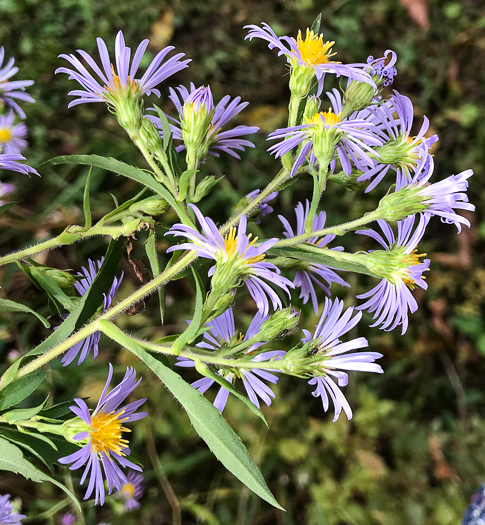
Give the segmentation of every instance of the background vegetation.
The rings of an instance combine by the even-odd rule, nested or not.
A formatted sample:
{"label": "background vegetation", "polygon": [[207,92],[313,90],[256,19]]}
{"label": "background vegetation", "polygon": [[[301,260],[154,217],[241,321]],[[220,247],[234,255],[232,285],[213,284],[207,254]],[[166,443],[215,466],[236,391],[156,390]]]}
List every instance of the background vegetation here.
{"label": "background vegetation", "polygon": [[[121,28],[132,47],[145,37],[151,38],[151,54],[169,43],[193,59],[191,67],[174,77],[173,83],[210,84],[217,99],[225,93],[251,101],[240,122],[261,126],[256,149],[245,154],[241,162],[226,158],[206,164],[207,173],[226,175],[215,194],[204,201],[203,210],[224,220],[238,197],[265,184],[279,167],[266,151],[265,135],[285,123],[288,92],[285,64],[260,41],[245,42],[243,26],[267,21],[279,34],[297,35],[322,11],[325,39],[335,40],[341,61],[362,61],[391,47],[398,55],[398,75],[392,87],[412,98],[418,118],[426,113],[441,139],[434,151],[438,179],[471,167],[476,173],[471,182],[470,200],[478,207],[470,228],[457,237],[454,228],[433,220],[423,246],[432,259],[428,293],[417,293],[420,305],[405,336],[359,327],[359,335],[368,336],[372,348],[383,353],[384,376],[356,378],[347,389],[355,419],[333,423],[303,381],[280,380],[275,404],[264,411],[270,424],[269,430],[237,400],[230,400],[224,416],[242,437],[286,513],[279,512],[252,495],[217,462],[189,425],[188,419],[156,379],[139,367],[145,376],[139,392],[148,396],[149,419],[135,428],[133,448],[145,464],[147,488],[140,510],[121,516],[121,503],[114,500],[101,509],[88,508],[91,522],[171,524],[171,505],[182,505],[184,523],[230,524],[401,525],[453,525],[459,522],[472,494],[485,479],[485,423],[480,417],[485,405],[485,325],[482,315],[485,294],[484,245],[485,232],[483,170],[485,163],[485,18],[481,0],[372,0],[258,0],[195,1],[125,0],[0,0],[0,42],[20,68],[19,78],[36,80],[30,91],[38,102],[26,108],[31,147],[25,153],[33,167],[58,154],[93,153],[113,157],[143,166],[142,159],[104,106],[87,105],[67,110],[67,92],[75,87],[65,77],[53,74],[62,62],[57,56],[81,48],[94,53],[96,36],[106,39],[112,49],[116,32]],[[87,170],[63,167],[40,169],[42,179],[2,172],[2,180],[17,184],[14,210],[0,218],[0,241],[2,253],[54,235],[82,218],[82,191]],[[102,355],[95,362],[65,369],[53,363],[55,383],[45,385],[53,401],[81,395],[97,398],[106,374],[108,359],[123,367],[132,359],[104,340]],[[189,283],[181,280],[168,289],[169,318],[163,328],[157,316],[156,297],[150,297],[143,312],[121,320],[125,328],[147,335],[172,333],[184,320],[194,293]],[[0,320],[0,349],[3,361],[25,351],[46,336],[34,319],[14,316]],[[49,510],[63,497],[51,486],[41,486],[1,473],[0,492],[19,496],[31,516]],[[380,195],[365,196],[334,188],[323,204],[331,225],[369,210]],[[132,183],[99,171],[92,179],[92,208],[100,217],[112,207],[111,193],[121,200],[133,194]],[[38,260],[54,267],[78,269],[88,258],[102,255],[106,240],[100,239],[42,254]],[[1,275],[2,295],[47,312],[45,303],[22,272],[11,264]],[[276,212],[290,216],[297,201],[311,194],[310,179],[279,197]],[[126,259],[121,297],[140,284]],[[350,305],[363,280],[351,277],[352,295],[336,290]],[[264,224],[268,236],[282,234],[274,217]],[[305,308],[301,326],[314,325],[313,311]],[[46,521],[58,524],[67,506]],[[173,110],[164,90],[162,105],[167,112]],[[159,246],[162,259],[166,245],[161,239]],[[241,315],[251,312],[249,300]]]}

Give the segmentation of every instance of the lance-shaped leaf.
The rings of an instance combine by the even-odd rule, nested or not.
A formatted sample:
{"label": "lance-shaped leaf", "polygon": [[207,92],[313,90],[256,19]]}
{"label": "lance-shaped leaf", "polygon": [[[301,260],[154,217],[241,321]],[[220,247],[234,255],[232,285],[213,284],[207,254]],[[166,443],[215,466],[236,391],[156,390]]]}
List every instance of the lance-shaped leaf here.
{"label": "lance-shaped leaf", "polygon": [[100,329],[139,358],[152,370],[172,394],[182,405],[186,411],[192,424],[199,435],[207,444],[211,450],[224,466],[252,491],[266,501],[277,508],[283,510],[271,493],[260,471],[249,454],[244,444],[220,413],[203,395],[183,380],[180,375],[170,369],[153,357],[132,339],[128,337],[116,326],[106,321],[100,321]]}
{"label": "lance-shaped leaf", "polygon": [[6,299],[0,298],[0,313],[9,312],[7,311],[16,312],[21,312],[28,313],[34,315],[43,323],[46,328],[49,328],[50,326],[49,322],[42,316],[38,313],[26,306],[22,304]]}

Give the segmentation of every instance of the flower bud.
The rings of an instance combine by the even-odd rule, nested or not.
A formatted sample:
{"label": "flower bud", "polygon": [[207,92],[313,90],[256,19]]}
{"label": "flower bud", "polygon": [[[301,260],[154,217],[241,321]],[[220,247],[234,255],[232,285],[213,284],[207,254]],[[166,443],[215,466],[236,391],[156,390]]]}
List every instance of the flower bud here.
{"label": "flower bud", "polygon": [[300,312],[291,307],[290,307],[276,311],[268,320],[264,321],[259,332],[260,341],[271,341],[277,339],[281,339],[292,333],[298,325],[300,317]]}
{"label": "flower bud", "polygon": [[132,204],[129,208],[129,212],[132,214],[139,214],[153,216],[161,215],[169,209],[169,205],[165,200],[158,197],[151,197],[138,202]]}
{"label": "flower bud", "polygon": [[191,200],[191,202],[195,203],[199,201],[208,194],[210,190],[218,181],[215,176],[207,176],[199,183],[196,189],[194,197]]}
{"label": "flower bud", "polygon": [[141,122],[141,127],[139,130],[139,136],[141,140],[151,153],[158,153],[163,152],[162,156],[166,156],[163,150],[163,144],[162,139],[159,132],[156,127],[150,119],[144,117]]}
{"label": "flower bud", "polygon": [[341,119],[349,116],[354,112],[362,110],[368,107],[372,102],[376,94],[375,89],[370,84],[361,82],[354,80],[348,86],[343,96],[344,104],[341,115]]}
{"label": "flower bud", "polygon": [[304,111],[303,118],[303,123],[306,123],[313,118],[315,114],[319,112],[321,102],[319,98],[314,95],[310,95],[307,99]]}
{"label": "flower bud", "polygon": [[[46,268],[44,273],[48,276],[53,280],[63,289],[69,288],[73,286],[77,279],[69,273],[65,271],[60,270],[51,268]],[[38,269],[41,267],[37,267]]]}

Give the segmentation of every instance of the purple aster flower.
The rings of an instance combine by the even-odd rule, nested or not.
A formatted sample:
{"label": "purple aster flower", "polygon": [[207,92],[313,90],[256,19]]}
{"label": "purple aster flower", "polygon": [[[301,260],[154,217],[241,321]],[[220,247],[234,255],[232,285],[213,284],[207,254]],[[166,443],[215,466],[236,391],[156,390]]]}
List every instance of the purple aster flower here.
{"label": "purple aster flower", "polygon": [[[271,193],[266,197],[259,203],[259,217],[261,218],[270,214],[274,211],[273,207],[268,203],[273,200],[277,197],[279,192],[276,191]],[[246,195],[246,199],[250,202],[254,199],[261,193],[261,189],[256,189]],[[260,224],[261,221],[259,219],[254,221],[255,224]]]}
{"label": "purple aster flower", "polygon": [[326,297],[324,309],[313,335],[307,330],[303,330],[306,337],[302,339],[302,343],[311,343],[307,356],[322,356],[323,361],[317,361],[319,369],[318,374],[309,381],[309,385],[316,385],[316,389],[312,394],[316,397],[321,397],[324,410],[328,411],[330,398],[335,406],[335,415],[333,421],[336,421],[343,409],[349,421],[352,417],[352,411],[348,402],[339,387],[345,387],[348,383],[348,375],[346,371],[357,371],[379,373],[383,373],[382,367],[374,362],[383,355],[375,352],[362,352],[346,353],[352,350],[357,350],[369,346],[367,341],[363,336],[344,343],[340,342],[341,337],[355,327],[361,318],[362,313],[358,311],[353,318],[354,307],[350,307],[342,314],[344,303],[338,300],[332,301]]}
{"label": "purple aster flower", "polygon": [[[0,495],[0,524],[9,525],[20,525],[22,520],[27,516],[17,513],[15,507],[16,505],[10,501],[10,497],[9,493],[4,495]],[[0,62],[1,65],[1,59]]]}
{"label": "purple aster flower", "polygon": [[[11,193],[15,190],[15,186],[11,184],[7,183],[4,183],[0,182],[0,198],[5,196]],[[4,201],[0,200],[0,206],[4,204]]]}
{"label": "purple aster flower", "polygon": [[[204,340],[196,346],[218,352],[224,348],[234,346],[242,341],[247,341],[259,333],[262,325],[269,317],[258,312],[251,322],[244,337],[236,335],[233,310],[231,308],[205,325],[210,327],[210,331],[204,333]],[[217,373],[232,384],[238,378],[242,379],[246,391],[250,400],[255,406],[260,407],[259,397],[268,407],[271,403],[274,393],[261,379],[276,384],[279,378],[273,374],[274,370],[256,369],[251,370],[234,368],[234,369],[224,368]],[[214,406],[222,412],[227,402],[229,391],[221,386],[214,402]],[[251,361],[259,362],[281,357],[286,353],[283,351],[270,351],[257,354]],[[204,393],[216,382],[207,376],[192,383],[193,387]],[[180,357],[177,366],[186,367],[194,367],[195,363],[189,359]],[[259,342],[252,345],[245,352],[249,355],[265,342]]]}
{"label": "purple aster flower", "polygon": [[360,230],[355,233],[369,236],[377,241],[386,251],[378,250],[369,254],[369,258],[375,262],[373,269],[376,273],[381,273],[383,278],[378,285],[368,292],[357,296],[360,299],[369,299],[363,304],[358,306],[358,310],[368,310],[376,321],[370,326],[379,326],[382,330],[390,331],[398,326],[402,326],[402,335],[406,332],[408,325],[408,312],[414,313],[419,308],[410,290],[418,286],[423,289],[428,289],[423,273],[429,269],[430,259],[420,259],[427,254],[417,254],[417,245],[424,234],[429,218],[428,214],[420,214],[419,222],[415,230],[414,227],[416,215],[409,216],[404,220],[397,223],[398,232],[397,239],[388,223],[382,220],[377,221],[383,233],[384,237],[372,230]]}
{"label": "purple aster flower", "polygon": [[[285,128],[277,129],[268,136],[268,140],[283,140],[267,149],[278,158],[293,150],[297,145],[302,145],[294,162],[290,175],[293,177],[299,167],[303,165],[308,157],[310,165],[315,166],[316,162],[322,158],[332,159],[336,153],[345,174],[349,175],[352,171],[352,163],[360,169],[373,166],[374,161],[369,154],[376,154],[371,147],[383,145],[383,141],[379,136],[373,119],[369,113],[355,113],[341,120],[340,115],[343,108],[342,99],[339,91],[335,89],[327,94],[333,106],[326,112],[319,112],[309,119],[307,124]],[[367,118],[360,118],[361,114]]]}
{"label": "purple aster flower", "polygon": [[[250,103],[246,102],[241,102],[241,97],[235,97],[232,101],[230,96],[226,95],[221,100],[215,107],[206,138],[206,145],[209,154],[218,157],[220,151],[224,152],[240,160],[239,154],[235,151],[244,151],[246,147],[254,148],[254,143],[240,137],[259,131],[259,127],[254,126],[238,125],[231,129],[224,131],[220,131],[226,124],[243,110]],[[189,91],[184,85],[177,88],[178,92],[174,89],[170,88],[170,98],[174,104],[179,115],[179,120],[169,117],[172,123],[171,128],[174,140],[183,140],[182,129],[184,125],[183,118],[184,110],[184,106],[193,94],[202,88],[195,88],[195,85],[191,82]],[[158,127],[160,133],[162,134],[162,126],[159,118],[152,116],[147,117]],[[186,147],[184,145],[180,145],[175,149],[180,152]]]}
{"label": "purple aster flower", "polygon": [[119,31],[116,38],[115,47],[115,56],[116,74],[115,68],[111,61],[106,44],[101,38],[97,38],[97,42],[102,70],[96,63],[90,55],[82,50],[77,50],[80,56],[94,72],[94,77],[74,54],[69,55],[61,54],[60,56],[68,61],[74,69],[63,67],[57,69],[55,73],[67,73],[70,79],[76,80],[85,89],[72,91],[68,94],[79,97],[69,103],[69,107],[84,103],[97,102],[106,102],[113,105],[120,99],[127,97],[138,99],[145,94],[154,94],[160,98],[160,91],[155,87],[174,74],[186,67],[190,60],[181,60],[185,55],[181,52],[164,61],[169,52],[173,50],[174,46],[167,46],[157,54],[144,74],[141,78],[136,78],[139,66],[150,40],[143,40],[139,45],[131,62],[131,48],[126,47],[122,31]]}
{"label": "purple aster flower", "polygon": [[473,175],[473,171],[470,169],[460,173],[457,175],[453,175],[441,181],[433,183],[428,182],[432,173],[430,169],[425,175],[418,173],[412,180],[409,185],[410,189],[419,188],[418,194],[423,200],[423,204],[427,206],[426,211],[427,214],[436,215],[441,217],[443,222],[454,224],[460,233],[462,223],[470,228],[470,223],[468,219],[459,215],[455,212],[454,208],[475,211],[475,206],[468,202],[468,198],[466,194],[468,187],[468,178]]}
{"label": "purple aster flower", "polygon": [[466,512],[461,525],[485,525],[485,484],[480,487],[480,489],[473,495],[471,503]]}
{"label": "purple aster flower", "polygon": [[[316,315],[318,311],[318,302],[314,285],[315,284],[326,293],[330,296],[330,285],[334,282],[343,286],[349,286],[349,284],[345,281],[332,269],[322,264],[301,261],[297,263],[300,268],[296,273],[294,281],[295,287],[300,289],[300,297],[305,305],[311,297],[315,313]],[[300,201],[295,209],[297,223],[295,232],[294,232],[287,219],[280,215],[278,216],[285,228],[284,234],[286,238],[291,238],[305,233],[305,224],[310,208],[310,202],[306,200],[305,209]],[[330,234],[320,238],[316,236],[309,239],[305,242],[321,248],[326,248],[329,243],[335,238],[335,235]],[[325,228],[326,215],[323,211],[316,214],[313,219],[312,226],[312,231],[317,231]],[[330,248],[336,251],[343,251],[343,247]]]}
{"label": "purple aster flower", "polygon": [[[69,349],[64,356],[61,361],[64,366],[68,365],[80,354],[77,364],[80,365],[88,356],[92,350],[93,355],[93,359],[97,357],[99,350],[100,332],[95,332]],[[99,260],[94,262],[88,258],[88,268],[82,266],[82,272],[78,272],[77,276],[83,278],[73,284],[81,297],[85,295],[96,276],[103,262],[104,257]],[[121,284],[124,275],[123,271],[119,279],[115,277],[108,295],[104,294],[103,313],[109,308],[116,292]]]}
{"label": "purple aster flower", "polygon": [[263,315],[267,315],[269,310],[269,297],[275,310],[283,307],[280,298],[266,280],[281,288],[290,296],[289,288],[294,288],[293,284],[286,278],[280,275],[280,270],[273,264],[264,260],[266,251],[274,245],[278,239],[269,239],[256,246],[257,237],[252,239],[250,234],[246,234],[247,220],[245,214],[240,217],[238,228],[233,227],[223,236],[219,231],[212,219],[204,217],[196,206],[190,204],[204,233],[200,233],[191,227],[181,224],[176,224],[165,235],[183,236],[192,241],[171,247],[166,252],[181,250],[195,250],[200,257],[216,260],[216,264],[209,271],[209,276],[214,276],[212,284],[214,289],[215,272],[220,268],[225,268],[224,275],[230,275],[224,282],[223,288],[225,293],[236,286],[240,279],[244,279],[249,292],[255,301],[259,310]]}
{"label": "purple aster flower", "polygon": [[109,363],[109,372],[106,384],[95,410],[91,415],[84,400],[77,398],[73,400],[77,406],[70,406],[71,411],[82,421],[74,420],[77,433],[72,438],[73,442],[77,442],[83,447],[74,453],[59,460],[60,464],[71,464],[70,470],[75,470],[86,465],[81,481],[81,486],[89,476],[88,486],[84,499],[88,499],[94,491],[95,495],[95,504],[104,504],[105,497],[104,476],[108,484],[108,495],[112,492],[113,488],[120,490],[124,484],[128,482],[127,475],[121,470],[126,468],[141,471],[141,467],[128,460],[130,452],[127,440],[123,438],[123,433],[131,431],[122,425],[129,422],[137,421],[149,415],[145,412],[135,412],[147,399],[142,399],[130,403],[120,408],[120,406],[139,384],[142,379],[136,380],[136,371],[132,368],[127,368],[125,375],[120,384],[107,393],[113,372],[113,367]]}
{"label": "purple aster flower", "polygon": [[143,485],[144,478],[141,474],[130,471],[127,475],[127,482],[123,484],[119,492],[123,498],[125,502],[125,510],[128,511],[136,509],[140,507],[139,500],[143,494],[144,490]]}
{"label": "purple aster flower", "polygon": [[33,173],[40,176],[35,169],[27,165],[23,164],[22,165],[19,161],[27,160],[22,155],[18,154],[5,154],[1,153],[1,147],[0,150],[0,170],[4,169],[6,170],[19,172],[25,174]]}
{"label": "purple aster flower", "polygon": [[394,66],[397,60],[397,56],[395,52],[391,50],[385,50],[384,56],[376,59],[372,56],[368,56],[367,63],[370,67],[370,75],[377,75],[380,79],[379,83],[381,83],[385,86],[391,85],[395,76],[397,75],[397,70]]}
{"label": "purple aster flower", "polygon": [[27,146],[27,142],[25,138],[27,134],[27,128],[24,123],[14,124],[15,114],[11,112],[7,115],[0,115],[0,150],[4,151],[7,154],[20,154],[21,150]]}
{"label": "purple aster flower", "polygon": [[15,81],[9,80],[19,71],[18,67],[14,67],[15,58],[10,58],[4,67],[2,68],[5,54],[4,52],[4,48],[0,46],[0,108],[3,102],[18,114],[21,118],[25,118],[25,113],[15,100],[22,100],[28,102],[36,102],[29,94],[25,93],[25,88],[35,83],[31,80],[21,81]]}
{"label": "purple aster flower", "polygon": [[414,117],[413,104],[409,98],[394,91],[394,95],[387,102],[373,108],[379,131],[379,135],[385,144],[378,149],[378,157],[369,169],[360,168],[365,172],[357,179],[359,183],[374,178],[366,190],[367,193],[377,186],[391,168],[396,171],[396,190],[400,189],[409,183],[414,175],[426,171],[433,171],[433,159],[428,149],[438,140],[437,134],[426,139],[425,135],[429,128],[429,121],[426,116],[417,135],[412,137],[411,133]]}
{"label": "purple aster flower", "polygon": [[71,512],[68,512],[64,514],[61,519],[61,525],[73,525],[75,524],[77,520],[75,515]]}
{"label": "purple aster flower", "polygon": [[323,35],[316,35],[308,29],[303,40],[300,30],[296,39],[286,36],[278,37],[267,23],[262,23],[262,28],[252,24],[244,27],[250,31],[245,39],[259,38],[269,42],[268,48],[278,50],[278,56],[285,55],[291,68],[302,67],[311,69],[318,83],[318,94],[322,92],[325,75],[329,73],[334,74],[338,77],[343,76],[370,84],[374,86],[374,82],[366,71],[368,66],[364,63],[344,64],[330,59],[337,53],[332,53],[332,48],[335,42],[331,41],[323,42]]}

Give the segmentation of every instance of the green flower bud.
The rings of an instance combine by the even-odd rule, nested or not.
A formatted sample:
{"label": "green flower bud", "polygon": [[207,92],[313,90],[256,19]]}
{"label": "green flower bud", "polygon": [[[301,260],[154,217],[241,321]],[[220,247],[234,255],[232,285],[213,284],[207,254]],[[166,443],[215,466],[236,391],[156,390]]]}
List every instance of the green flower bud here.
{"label": "green flower bud", "polygon": [[161,153],[164,158],[166,153],[163,150],[163,144],[162,139],[159,132],[156,127],[151,120],[145,117],[141,122],[141,126],[138,133],[141,140],[150,152],[157,154]]}
{"label": "green flower bud", "polygon": [[156,197],[151,197],[138,202],[132,204],[129,208],[129,212],[132,214],[138,214],[153,216],[161,215],[169,209],[168,203],[163,199]]}
{"label": "green flower bud", "polygon": [[354,80],[349,85],[344,93],[343,99],[344,105],[341,115],[341,119],[347,117],[356,111],[359,111],[364,109],[371,105],[376,93],[375,89],[369,84]]}
{"label": "green flower bud", "polygon": [[264,341],[270,341],[283,338],[292,333],[298,325],[300,317],[300,312],[291,307],[276,311],[270,318],[263,322],[259,334],[259,340]]}
{"label": "green flower bud", "polygon": [[313,118],[315,114],[319,112],[320,104],[321,102],[319,98],[311,94],[307,99],[304,111],[303,118],[303,123],[305,124]]}
{"label": "green flower bud", "polygon": [[[60,270],[51,268],[45,268],[45,274],[55,281],[60,287],[64,289],[72,287],[76,281],[76,278],[69,273],[65,271]],[[37,267],[38,269],[41,267]]]}
{"label": "green flower bud", "polygon": [[208,194],[211,189],[219,180],[214,176],[207,176],[199,183],[196,189],[194,197],[191,200],[191,202],[195,203],[199,201]]}

